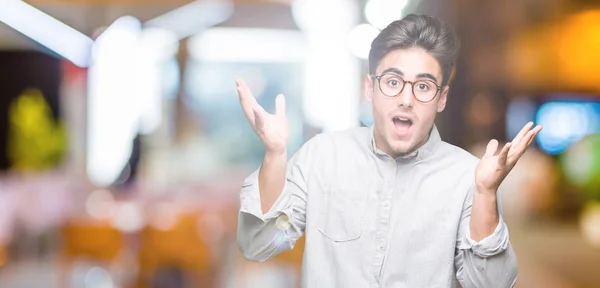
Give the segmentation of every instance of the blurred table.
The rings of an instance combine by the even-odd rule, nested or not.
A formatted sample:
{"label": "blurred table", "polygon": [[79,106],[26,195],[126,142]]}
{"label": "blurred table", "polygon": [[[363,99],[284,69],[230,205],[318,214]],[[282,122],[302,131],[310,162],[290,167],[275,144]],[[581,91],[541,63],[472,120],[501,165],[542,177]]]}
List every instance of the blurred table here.
{"label": "blurred table", "polygon": [[517,288],[537,287],[554,288],[595,288],[600,287],[600,249],[595,249],[582,239],[577,223],[563,223],[548,221],[542,221],[533,223],[517,225],[509,225],[511,240],[519,261],[519,277]]}

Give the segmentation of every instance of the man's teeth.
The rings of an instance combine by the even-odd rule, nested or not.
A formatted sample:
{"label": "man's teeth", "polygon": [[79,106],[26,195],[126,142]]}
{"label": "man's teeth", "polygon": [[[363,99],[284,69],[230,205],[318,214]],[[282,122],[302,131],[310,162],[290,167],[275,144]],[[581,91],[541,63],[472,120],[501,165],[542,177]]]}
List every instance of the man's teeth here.
{"label": "man's teeth", "polygon": [[394,116],[393,121],[397,122],[395,121],[408,122],[410,124],[412,124],[412,121],[410,119],[402,118],[395,117]]}

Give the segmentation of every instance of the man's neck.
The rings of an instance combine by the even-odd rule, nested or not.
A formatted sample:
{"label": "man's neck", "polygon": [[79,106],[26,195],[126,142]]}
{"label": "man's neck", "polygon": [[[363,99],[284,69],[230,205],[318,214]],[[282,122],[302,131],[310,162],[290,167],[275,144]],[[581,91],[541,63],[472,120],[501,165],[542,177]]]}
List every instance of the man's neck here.
{"label": "man's neck", "polygon": [[[383,145],[381,144],[386,142],[379,138],[381,136],[376,132],[377,130],[378,129],[374,129],[374,139],[376,148],[384,152],[394,158],[401,158],[410,157],[428,142],[432,131],[433,129],[433,125],[429,130],[429,131],[425,136],[419,143],[419,144],[409,151],[404,153],[392,153],[393,149],[387,145]],[[386,146],[387,147],[382,147],[382,146]]]}

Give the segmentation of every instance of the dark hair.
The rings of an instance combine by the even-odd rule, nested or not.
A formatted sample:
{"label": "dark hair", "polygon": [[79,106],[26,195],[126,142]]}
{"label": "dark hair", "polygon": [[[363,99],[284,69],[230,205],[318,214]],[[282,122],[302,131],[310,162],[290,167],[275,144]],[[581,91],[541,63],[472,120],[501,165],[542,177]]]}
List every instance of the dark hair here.
{"label": "dark hair", "polygon": [[399,49],[404,49],[414,47],[421,47],[436,59],[440,65],[443,75],[442,86],[447,85],[459,50],[460,44],[452,28],[439,20],[430,16],[410,14],[402,19],[394,21],[385,28],[380,33],[372,42],[369,57],[369,72],[374,75],[381,59],[385,57],[389,52]]}

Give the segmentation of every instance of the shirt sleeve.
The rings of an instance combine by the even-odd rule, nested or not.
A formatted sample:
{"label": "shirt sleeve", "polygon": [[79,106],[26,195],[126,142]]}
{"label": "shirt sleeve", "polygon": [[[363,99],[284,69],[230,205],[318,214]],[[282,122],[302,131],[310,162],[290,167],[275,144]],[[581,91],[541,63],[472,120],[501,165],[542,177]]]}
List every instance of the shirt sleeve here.
{"label": "shirt sleeve", "polygon": [[247,177],[243,183],[240,195],[240,208],[238,218],[238,227],[237,240],[240,250],[247,260],[260,262],[265,261],[284,251],[292,249],[305,230],[307,194],[307,181],[310,162],[314,157],[315,136],[301,147],[297,153],[287,163],[286,181],[282,193],[267,213],[262,213],[260,197],[260,190],[258,178],[260,167]]}
{"label": "shirt sleeve", "polygon": [[456,273],[456,277],[463,288],[480,287],[513,287],[516,282],[518,274],[518,266],[516,256],[510,244],[508,229],[502,217],[501,200],[501,194],[498,190],[498,200],[499,222],[493,233],[487,237],[478,242],[474,241],[471,237],[470,232],[470,223],[474,189],[471,188],[464,204],[458,233],[455,259]]}

